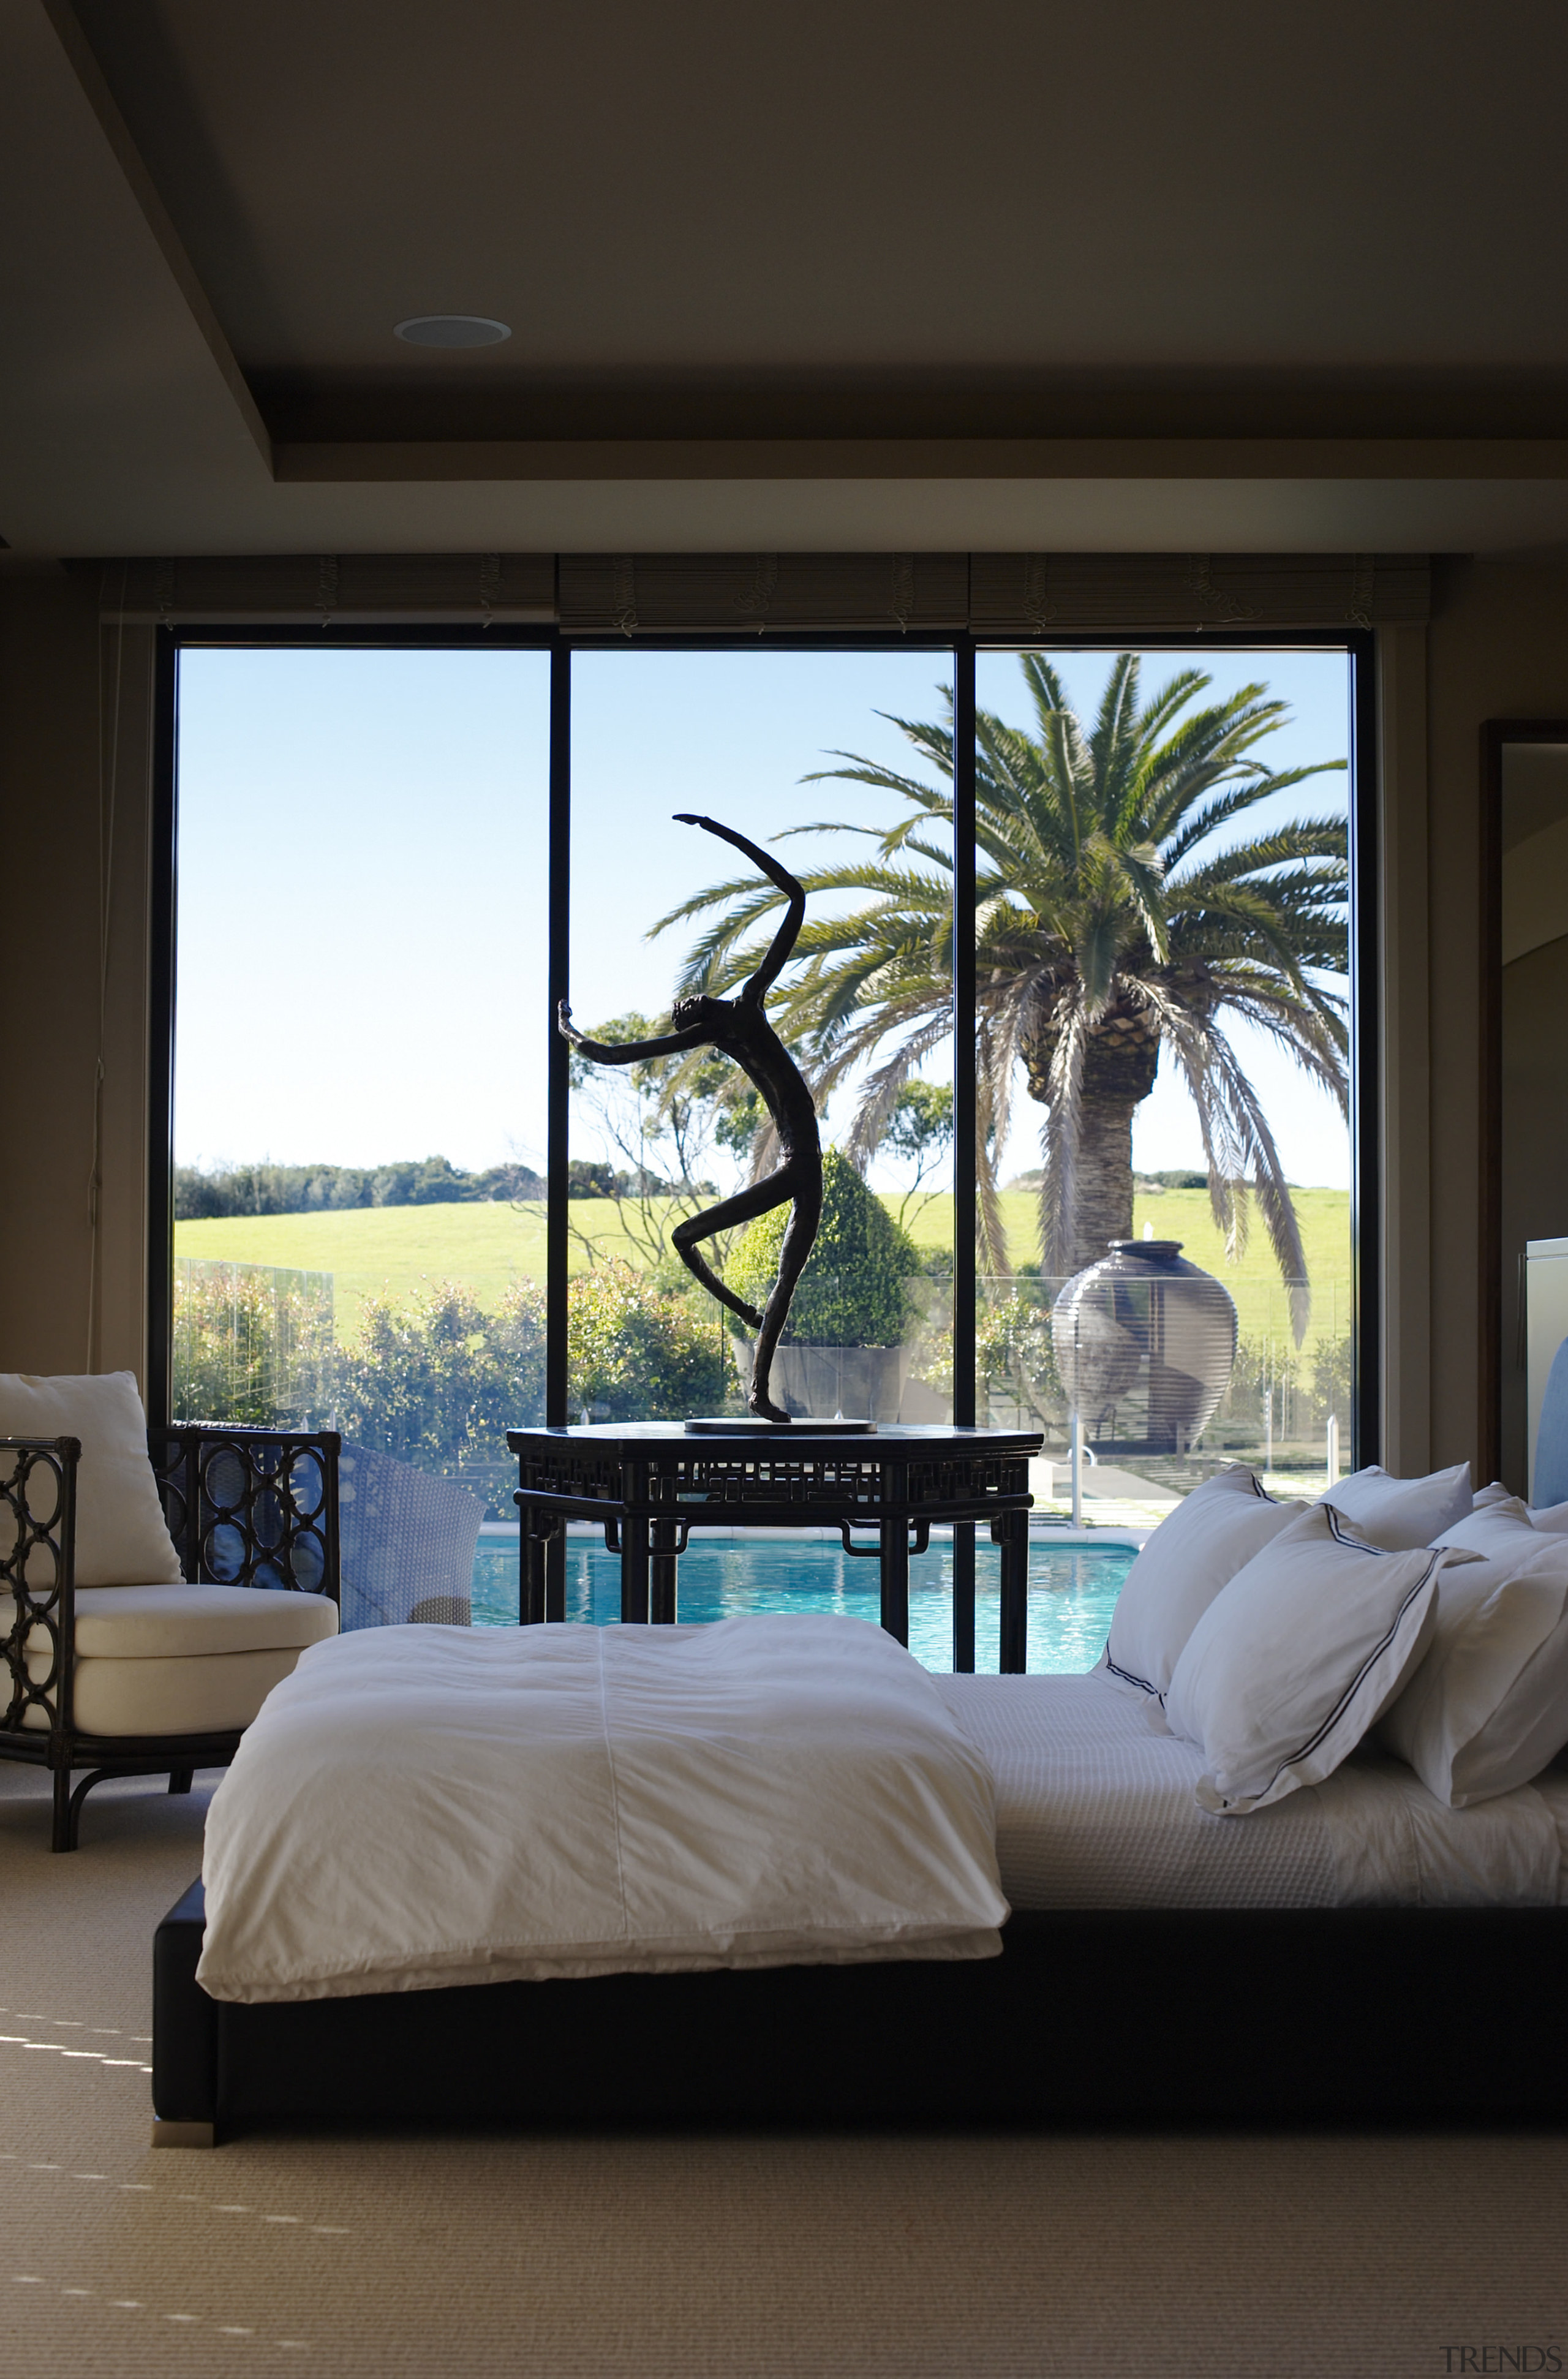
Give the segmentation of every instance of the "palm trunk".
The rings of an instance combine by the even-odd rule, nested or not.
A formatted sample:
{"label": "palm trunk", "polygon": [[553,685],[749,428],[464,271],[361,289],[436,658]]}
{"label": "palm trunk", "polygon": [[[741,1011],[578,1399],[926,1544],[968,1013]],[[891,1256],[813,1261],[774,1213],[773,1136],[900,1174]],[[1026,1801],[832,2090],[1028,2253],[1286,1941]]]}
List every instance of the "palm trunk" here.
{"label": "palm trunk", "polygon": [[[1130,1238],[1133,1226],[1132,1120],[1137,1107],[1153,1088],[1160,1047],[1158,1031],[1144,1010],[1111,1009],[1090,1034],[1082,1072],[1075,1197],[1067,1228],[1067,1270],[1073,1273],[1104,1257],[1113,1240]],[[1050,1028],[1025,1046],[1030,1094],[1048,1105],[1049,1071],[1056,1036]]]}
{"label": "palm trunk", "polygon": [[1069,1268],[1074,1273],[1105,1256],[1112,1241],[1131,1238],[1133,1228],[1132,1119],[1138,1101],[1085,1091],[1080,1118],[1076,1197],[1069,1227]]}

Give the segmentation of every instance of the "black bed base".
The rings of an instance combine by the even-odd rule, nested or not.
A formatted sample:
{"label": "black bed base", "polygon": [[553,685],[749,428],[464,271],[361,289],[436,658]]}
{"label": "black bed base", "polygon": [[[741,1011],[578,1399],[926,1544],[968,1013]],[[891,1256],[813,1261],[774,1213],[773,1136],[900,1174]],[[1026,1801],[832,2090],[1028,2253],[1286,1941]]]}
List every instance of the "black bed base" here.
{"label": "black bed base", "polygon": [[625,2126],[955,2124],[1057,2127],[1197,2125],[1398,2126],[1554,2124],[1568,2119],[1568,1914],[1531,1909],[1019,1913],[1007,1926],[1001,1959],[494,1985],[255,2007],[213,2002],[195,1982],[204,1904],[197,1884],[166,1917],[155,1937],[154,2142],[194,2146],[271,2126]]}

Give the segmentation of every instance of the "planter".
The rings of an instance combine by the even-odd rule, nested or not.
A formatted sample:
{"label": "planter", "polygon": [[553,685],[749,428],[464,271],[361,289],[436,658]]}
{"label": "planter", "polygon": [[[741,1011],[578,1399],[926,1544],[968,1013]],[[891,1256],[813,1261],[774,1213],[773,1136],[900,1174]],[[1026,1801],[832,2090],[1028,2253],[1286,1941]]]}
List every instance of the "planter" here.
{"label": "planter", "polygon": [[[786,1343],[775,1351],[771,1377],[774,1399],[795,1419],[841,1417],[892,1421],[899,1419],[911,1356],[909,1347],[838,1347]],[[731,1342],[743,1392],[749,1392],[754,1360],[754,1341],[738,1335]]]}
{"label": "planter", "polygon": [[1185,1454],[1211,1418],[1230,1379],[1236,1346],[1236,1310],[1224,1284],[1181,1257],[1179,1241],[1114,1242],[1109,1254],[1068,1281],[1052,1306],[1052,1333],[1055,1361],[1070,1409],[1080,1416],[1092,1444],[1149,1454]]}

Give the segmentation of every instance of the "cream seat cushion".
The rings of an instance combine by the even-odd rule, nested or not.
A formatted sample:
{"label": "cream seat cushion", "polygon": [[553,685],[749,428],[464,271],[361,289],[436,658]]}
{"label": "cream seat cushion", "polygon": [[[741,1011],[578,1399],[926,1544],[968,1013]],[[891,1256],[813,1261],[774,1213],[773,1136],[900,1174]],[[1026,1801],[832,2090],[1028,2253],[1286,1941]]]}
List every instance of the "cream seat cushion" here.
{"label": "cream seat cushion", "polygon": [[[76,1597],[78,1653],[74,1682],[74,1723],[85,1733],[119,1736],[229,1731],[249,1724],[271,1688],[290,1674],[302,1649],[338,1632],[338,1610],[329,1597],[289,1591],[163,1583],[78,1591]],[[51,1655],[46,1633],[35,1627],[28,1649],[29,1673],[40,1685],[47,1678]],[[0,1636],[15,1623],[15,1606],[10,1597],[0,1597]],[[33,1708],[23,1720],[30,1727],[45,1724],[42,1710]]]}
{"label": "cream seat cushion", "polygon": [[[149,1455],[145,1415],[134,1374],[125,1371],[107,1374],[47,1376],[0,1373],[0,1437],[42,1438],[76,1437],[82,1446],[78,1472],[75,1581],[78,1587],[117,1587],[126,1579],[180,1581],[180,1564],[166,1526]],[[0,1534],[0,1555],[9,1554],[15,1535]],[[0,1513],[0,1531],[15,1524]]]}
{"label": "cream seat cushion", "polygon": [[[328,1596],[223,1585],[155,1584],[78,1590],[75,1597],[78,1663],[88,1658],[149,1659],[227,1655],[259,1650],[300,1649],[338,1633],[338,1609]],[[0,1596],[0,1637],[7,1635],[16,1619],[11,1597]],[[45,1631],[35,1627],[29,1654],[48,1649]]]}
{"label": "cream seat cushion", "polygon": [[[75,1677],[73,1719],[79,1733],[97,1737],[170,1736],[236,1731],[253,1721],[271,1689],[291,1673],[301,1654],[297,1648],[182,1658],[78,1660]],[[44,1725],[42,1713],[30,1709],[23,1725]]]}

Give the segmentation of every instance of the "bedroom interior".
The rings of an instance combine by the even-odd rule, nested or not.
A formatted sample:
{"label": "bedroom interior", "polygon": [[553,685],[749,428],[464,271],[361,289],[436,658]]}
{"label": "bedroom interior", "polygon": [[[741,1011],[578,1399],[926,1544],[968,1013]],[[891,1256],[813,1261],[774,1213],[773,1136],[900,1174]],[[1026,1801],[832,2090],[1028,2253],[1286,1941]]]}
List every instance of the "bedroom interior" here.
{"label": "bedroom interior", "polygon": [[[369,1714],[393,1629],[328,1635],[243,1736],[211,1855],[211,1999],[193,1981],[204,1932],[187,1906],[159,1936],[167,2044],[153,2052],[153,1934],[190,1889],[220,1769],[126,1776],[93,1793],[76,1851],[51,1856],[49,1775],[0,1758],[9,2330],[39,2372],[237,2371],[265,2352],[339,2373],[1552,2369],[1568,2068],[1558,2033],[1563,1769],[1539,1776],[1519,1659],[1503,1724],[1465,1728],[1431,1649],[1486,1591],[1550,1668],[1568,1643],[1561,1518],[1469,1490],[1529,1485],[1523,1249],[1560,1238],[1554,840],[1568,717],[1568,349],[1540,294],[1562,241],[1562,24],[1550,10],[1210,11],[1198,30],[1158,8],[880,12],[600,11],[591,23],[494,6],[204,10],[188,0],[2,0],[0,170],[14,241],[0,433],[0,749],[8,904],[3,963],[13,1089],[0,1251],[7,1374],[132,1374],[155,1431],[166,1422],[173,696],[180,640],[505,638],[546,651],[799,637],[976,650],[1327,639],[1357,655],[1360,1449],[1410,1490],[1359,1479],[1314,1515],[1220,1477],[1182,1503],[1113,1622],[1110,1680],[914,1674],[886,1719],[963,1841],[976,1774],[992,1775],[1014,1947],[995,1957],[995,1842],[952,1865],[947,1957],[496,1984],[331,1996],[342,1939],[306,1941],[293,1980],[254,1966],[255,1859],[315,1857],[322,1807],[391,1874],[399,1847],[365,1782],[387,1736],[311,1719],[355,1660]],[[1041,1791],[1005,1695],[1029,1687],[1071,1769],[1085,1685],[1103,1698],[1149,1843],[1031,1833]],[[1295,1735],[1260,1742],[1218,1612],[1278,1647],[1291,1608]],[[219,2137],[211,2153],[147,2153],[150,2083],[161,2058],[208,2101],[159,2107]],[[1171,1906],[1164,1882],[1202,1840],[1226,1845],[1208,1906]],[[444,312],[511,327],[482,348],[398,335]],[[1031,1901],[1028,1864],[1079,1857],[1081,1896]],[[442,1753],[476,1796],[493,1790],[478,1738]],[[257,815],[257,891],[295,880]],[[626,1821],[653,1826],[669,1779],[649,1769]],[[419,1629],[462,1666],[485,1631]],[[548,1636],[485,1639],[536,1668]],[[1039,139],[1041,89],[1079,93]],[[190,2008],[219,2011],[192,2064]],[[1378,1759],[1338,1757],[1376,1721]],[[341,1875],[343,1925],[369,1921]]]}

